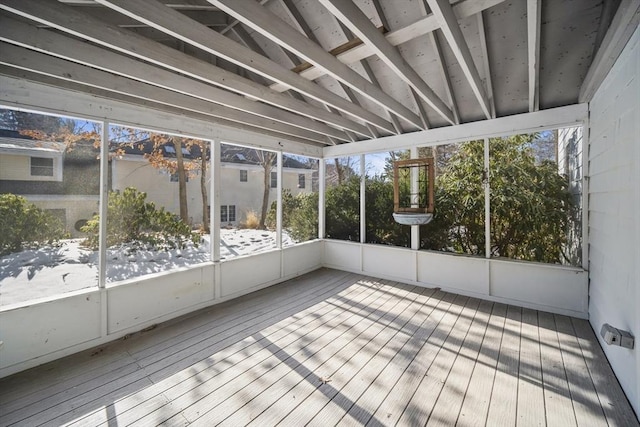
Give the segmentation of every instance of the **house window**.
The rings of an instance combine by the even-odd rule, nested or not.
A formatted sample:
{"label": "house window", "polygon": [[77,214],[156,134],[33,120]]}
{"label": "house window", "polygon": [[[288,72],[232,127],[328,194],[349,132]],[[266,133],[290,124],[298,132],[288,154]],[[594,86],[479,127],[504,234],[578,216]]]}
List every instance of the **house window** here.
{"label": "house window", "polygon": [[298,188],[300,189],[304,189],[305,187],[305,174],[298,174]]}
{"label": "house window", "polygon": [[240,182],[247,182],[248,180],[248,175],[247,170],[240,170]]}
{"label": "house window", "polygon": [[271,180],[270,187],[273,188],[277,188],[277,172],[271,172]]}
{"label": "house window", "polygon": [[50,158],[31,157],[31,176],[54,176],[54,159]]}
{"label": "house window", "polygon": [[[176,173],[172,173],[170,176],[170,182],[179,182],[179,176],[177,172]],[[188,174],[185,174],[185,182],[189,182],[189,178]]]}
{"label": "house window", "polygon": [[221,217],[220,221],[223,222],[235,222],[236,220],[236,206],[234,205],[221,205]]}

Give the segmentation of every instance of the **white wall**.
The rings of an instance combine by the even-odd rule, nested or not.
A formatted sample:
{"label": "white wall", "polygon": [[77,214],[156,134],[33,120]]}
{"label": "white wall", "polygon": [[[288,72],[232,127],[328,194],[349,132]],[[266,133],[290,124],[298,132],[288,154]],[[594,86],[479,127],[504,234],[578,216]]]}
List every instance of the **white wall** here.
{"label": "white wall", "polygon": [[[62,181],[62,174],[63,160],[62,153],[57,152],[52,154],[50,151],[35,152],[31,155],[17,154],[5,151],[0,153],[0,180],[44,181]],[[31,157],[53,158],[53,176],[37,176],[31,175]]]}
{"label": "white wall", "polygon": [[[112,184],[113,190],[123,190],[128,187],[134,187],[140,191],[147,193],[147,200],[155,203],[158,208],[163,207],[168,211],[179,215],[179,182],[171,182],[171,177],[169,173],[155,168],[145,159],[140,156],[126,156],[122,159],[113,158],[112,167]],[[190,176],[187,184],[187,199],[188,213],[193,225],[202,224],[202,200],[199,171]],[[207,169],[207,182],[209,182],[209,173]]]}
{"label": "white wall", "polygon": [[25,195],[24,197],[30,202],[42,209],[60,209],[64,210],[66,228],[74,238],[87,236],[85,234],[75,229],[76,222],[80,220],[88,220],[92,218],[94,214],[98,212],[99,208],[99,196],[87,195]]}
{"label": "white wall", "polygon": [[73,292],[35,302],[28,302],[4,306],[0,310],[0,378],[76,352],[100,345],[159,323],[286,280],[319,268],[321,264],[323,241],[315,240],[281,250],[275,250],[245,257],[239,257],[217,263],[206,263],[180,270],[149,275],[108,286],[104,289],[92,288]]}
{"label": "white wall", "polygon": [[[599,332],[603,323],[608,323],[618,328],[630,331],[638,340],[640,328],[640,190],[640,29],[637,29],[590,103],[589,198],[589,219],[590,321],[595,331]],[[607,345],[601,340],[605,352],[616,374],[636,413],[640,415],[640,352],[637,347],[632,350]]]}
{"label": "white wall", "polygon": [[325,240],[324,253],[324,266],[427,287],[439,287],[446,291],[562,314],[583,318],[587,318],[588,290],[588,274],[584,269],[530,262],[523,262],[465,256],[427,251],[416,251],[404,248],[382,245],[365,244],[336,240]]}

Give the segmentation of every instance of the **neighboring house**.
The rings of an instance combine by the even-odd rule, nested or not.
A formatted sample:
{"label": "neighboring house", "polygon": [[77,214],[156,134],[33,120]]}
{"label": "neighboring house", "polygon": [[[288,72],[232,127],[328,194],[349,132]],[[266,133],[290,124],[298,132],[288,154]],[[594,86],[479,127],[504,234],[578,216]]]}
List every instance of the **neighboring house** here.
{"label": "neighboring house", "polygon": [[[224,225],[237,226],[246,220],[247,213],[252,211],[260,215],[263,196],[264,169],[255,150],[222,144],[221,153],[221,207],[220,218]],[[147,199],[177,215],[179,211],[179,193],[177,176],[171,174],[165,170],[154,168],[145,157],[153,151],[153,143],[147,139],[131,144],[111,143],[111,150],[122,149],[124,155],[112,157],[112,190],[121,190],[130,186],[147,193]],[[194,164],[187,181],[187,195],[188,211],[191,223],[195,226],[202,223],[202,201],[199,166],[201,155],[199,147],[193,145],[190,149],[183,147],[183,155],[185,162]],[[291,157],[283,156],[283,188],[290,190],[292,194],[309,193],[317,189],[317,171]],[[277,183],[276,168],[272,167],[269,177],[269,207],[276,199],[276,187]],[[163,156],[168,159],[175,159],[175,147],[170,142],[161,146]],[[208,200],[211,201],[209,192],[210,170],[206,174]]]}
{"label": "neighboring house", "polygon": [[98,211],[99,191],[99,163],[97,159],[98,151],[90,141],[78,141],[72,150],[66,152],[64,144],[59,142],[35,140],[11,130],[0,130],[0,193],[10,193],[22,196],[40,208],[50,212],[62,220],[69,232],[75,237],[81,236],[80,227]]}

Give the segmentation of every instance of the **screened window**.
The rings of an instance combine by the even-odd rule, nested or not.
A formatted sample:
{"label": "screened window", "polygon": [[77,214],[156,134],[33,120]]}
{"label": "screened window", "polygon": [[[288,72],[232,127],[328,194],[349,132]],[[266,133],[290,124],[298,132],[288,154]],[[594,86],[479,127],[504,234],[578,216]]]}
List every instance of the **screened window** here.
{"label": "screened window", "polygon": [[[170,176],[170,182],[179,182],[179,177],[178,173],[172,173]],[[185,174],[185,181],[188,182],[189,182],[189,175],[187,174]]]}
{"label": "screened window", "polygon": [[272,188],[277,188],[277,172],[271,172],[270,186]]}
{"label": "screened window", "polygon": [[31,176],[54,176],[54,162],[52,158],[31,157]]}
{"label": "screened window", "polygon": [[247,170],[240,170],[240,182],[247,182],[248,180],[248,175]]}
{"label": "screened window", "polygon": [[221,222],[235,222],[236,220],[236,206],[234,205],[222,205],[221,208]]}
{"label": "screened window", "polygon": [[298,188],[300,189],[304,189],[306,184],[305,179],[306,179],[305,174],[298,174]]}

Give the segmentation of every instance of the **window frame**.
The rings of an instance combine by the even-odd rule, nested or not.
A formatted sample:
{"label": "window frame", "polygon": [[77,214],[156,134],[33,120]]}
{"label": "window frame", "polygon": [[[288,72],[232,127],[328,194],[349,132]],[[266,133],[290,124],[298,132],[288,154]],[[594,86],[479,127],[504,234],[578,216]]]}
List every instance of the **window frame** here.
{"label": "window frame", "polygon": [[226,205],[221,205],[220,208],[220,221],[221,223],[225,223],[228,222],[228,206]]}
{"label": "window frame", "polygon": [[[29,157],[30,161],[30,176],[35,177],[51,177],[51,178],[55,177],[55,162],[53,158],[47,157],[39,157],[33,156]],[[51,163],[51,165],[34,165],[34,160],[40,161],[45,160]],[[34,173],[34,167],[36,171],[50,171],[50,173]]]}
{"label": "window frame", "polygon": [[[178,172],[174,172],[176,173],[170,173],[170,182],[180,183],[179,182],[179,177]],[[185,182],[189,182],[189,174],[187,173],[185,173]]]}

